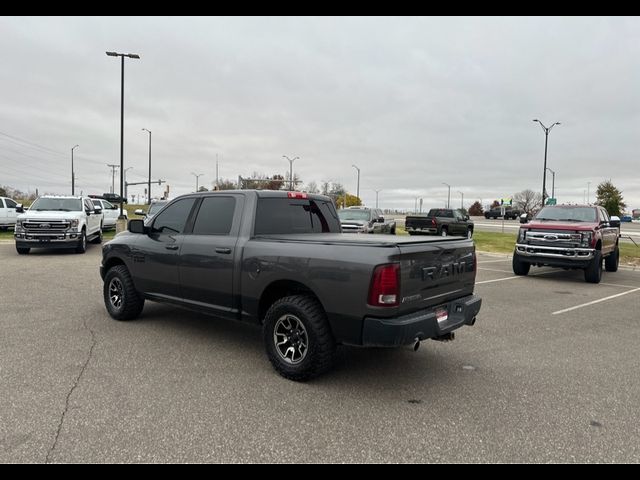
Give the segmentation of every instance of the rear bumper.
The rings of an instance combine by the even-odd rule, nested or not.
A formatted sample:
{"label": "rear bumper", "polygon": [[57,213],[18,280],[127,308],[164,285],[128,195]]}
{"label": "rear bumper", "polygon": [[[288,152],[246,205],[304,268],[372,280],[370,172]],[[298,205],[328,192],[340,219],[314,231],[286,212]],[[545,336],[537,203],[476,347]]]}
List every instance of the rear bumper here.
{"label": "rear bumper", "polygon": [[474,295],[469,295],[439,306],[437,308],[446,308],[449,317],[445,320],[437,321],[436,314],[436,307],[429,308],[407,315],[391,318],[381,318],[365,317],[363,329],[363,346],[399,346],[413,343],[416,339],[423,340],[441,336],[451,332],[465,325],[473,325],[481,306],[481,298]]}

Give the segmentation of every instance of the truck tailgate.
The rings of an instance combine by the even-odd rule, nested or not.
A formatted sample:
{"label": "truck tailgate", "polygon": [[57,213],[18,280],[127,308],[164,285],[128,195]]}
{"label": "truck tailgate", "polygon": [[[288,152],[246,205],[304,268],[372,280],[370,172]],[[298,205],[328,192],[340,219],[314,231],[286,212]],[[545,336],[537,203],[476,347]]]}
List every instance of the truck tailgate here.
{"label": "truck tailgate", "polygon": [[476,273],[476,263],[474,246],[471,240],[450,238],[439,242],[409,243],[399,244],[401,272],[400,283],[400,301],[399,312],[402,314],[446,303],[448,301],[473,293]]}

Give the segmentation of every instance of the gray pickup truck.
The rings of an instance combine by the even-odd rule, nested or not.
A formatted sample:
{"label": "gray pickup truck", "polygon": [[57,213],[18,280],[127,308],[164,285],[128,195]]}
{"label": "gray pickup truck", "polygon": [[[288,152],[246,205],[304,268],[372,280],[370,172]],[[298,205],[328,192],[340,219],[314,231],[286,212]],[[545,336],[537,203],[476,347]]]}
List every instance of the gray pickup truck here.
{"label": "gray pickup truck", "polygon": [[464,325],[474,325],[482,300],[473,294],[476,271],[476,260],[473,242],[466,238],[424,237],[420,238],[379,235],[358,236],[341,233],[340,222],[332,201],[326,196],[280,191],[220,191],[185,195],[170,202],[149,222],[130,220],[128,229],[103,246],[103,255],[100,272],[104,282],[103,292],[106,309],[115,320],[131,320],[141,315],[145,300],[167,302],[221,317],[261,324],[268,358],[280,375],[293,380],[305,380],[323,373],[331,367],[337,345],[382,346],[418,345],[424,339],[451,340],[456,329]]}

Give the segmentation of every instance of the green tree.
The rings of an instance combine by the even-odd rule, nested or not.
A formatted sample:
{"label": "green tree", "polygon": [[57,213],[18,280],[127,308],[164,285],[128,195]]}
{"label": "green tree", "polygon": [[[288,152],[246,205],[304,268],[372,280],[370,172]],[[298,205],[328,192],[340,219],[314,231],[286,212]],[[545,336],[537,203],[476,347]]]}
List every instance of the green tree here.
{"label": "green tree", "polygon": [[482,216],[484,212],[481,204],[480,201],[476,201],[469,209],[469,215],[474,216]]}
{"label": "green tree", "polygon": [[622,212],[626,209],[627,204],[623,201],[622,192],[616,188],[610,180],[600,183],[597,188],[596,199],[596,205],[603,206],[607,211],[611,215],[621,216]]}
{"label": "green tree", "polygon": [[346,207],[354,206],[358,206],[363,205],[361,201],[357,196],[346,193],[338,196],[336,195],[330,195],[335,201],[337,208],[345,208],[345,197],[346,199]]}

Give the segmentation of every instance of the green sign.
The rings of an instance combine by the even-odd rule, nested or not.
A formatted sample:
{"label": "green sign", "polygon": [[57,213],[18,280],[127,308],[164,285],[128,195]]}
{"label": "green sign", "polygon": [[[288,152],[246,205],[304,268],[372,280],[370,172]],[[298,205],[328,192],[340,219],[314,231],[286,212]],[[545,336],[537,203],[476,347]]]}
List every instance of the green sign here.
{"label": "green sign", "polygon": [[549,197],[548,199],[547,197],[546,205],[556,205],[557,203],[557,202],[556,198]]}

